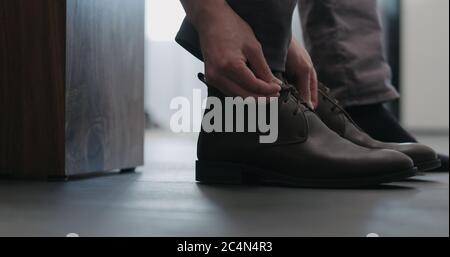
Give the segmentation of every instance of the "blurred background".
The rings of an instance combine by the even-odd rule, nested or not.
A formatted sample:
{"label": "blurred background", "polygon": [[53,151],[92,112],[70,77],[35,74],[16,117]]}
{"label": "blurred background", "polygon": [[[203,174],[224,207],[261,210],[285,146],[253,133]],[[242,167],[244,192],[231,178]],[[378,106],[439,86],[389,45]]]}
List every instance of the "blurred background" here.
{"label": "blurred background", "polygon": [[[448,150],[449,110],[449,0],[379,0],[380,15],[385,29],[385,50],[393,71],[393,83],[401,93],[402,97],[399,101],[388,104],[391,109],[399,118],[405,126],[419,137],[436,136],[447,139],[443,148]],[[192,97],[192,88],[206,89],[197,79],[195,75],[203,70],[203,65],[174,42],[175,35],[185,15],[179,0],[147,0],[146,53],[146,110],[149,129],[160,131],[168,131],[170,117],[173,112],[169,108],[169,104],[173,97],[180,96]],[[301,40],[302,36],[298,15],[295,11],[293,27],[295,37]]]}

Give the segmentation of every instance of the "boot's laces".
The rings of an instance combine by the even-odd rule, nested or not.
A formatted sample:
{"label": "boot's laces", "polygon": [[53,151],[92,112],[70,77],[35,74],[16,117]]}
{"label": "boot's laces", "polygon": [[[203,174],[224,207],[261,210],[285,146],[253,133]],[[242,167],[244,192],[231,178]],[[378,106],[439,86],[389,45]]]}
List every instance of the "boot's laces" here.
{"label": "boot's laces", "polygon": [[331,89],[322,84],[320,86],[320,90],[324,93],[322,94],[323,100],[327,100],[333,103],[333,107],[331,109],[332,112],[336,113],[340,113],[344,114],[351,123],[361,131],[364,132],[356,123],[342,106],[340,105],[338,100],[330,96],[331,90]]}
{"label": "boot's laces", "polygon": [[302,98],[300,94],[297,89],[293,86],[284,81],[282,85],[281,86],[282,90],[281,90],[283,102],[287,103],[291,97],[296,100],[297,107],[293,114],[294,115],[298,115],[302,110],[301,105],[305,106],[306,108],[310,109],[310,108],[306,102]]}
{"label": "boot's laces", "polygon": [[335,99],[330,96],[331,90],[331,89],[323,85],[321,85],[323,93],[324,93],[322,97],[323,97],[323,100],[327,100],[333,104],[333,107],[331,107],[331,111],[334,112],[341,113],[345,113],[345,110],[340,106],[340,102],[336,99]]}
{"label": "boot's laces", "polygon": [[[281,91],[281,95],[280,99],[284,99],[282,101],[286,104],[289,100],[291,95],[293,99],[295,99],[297,105],[297,109],[294,111],[293,115],[297,115],[302,111],[301,106],[302,105],[309,109],[309,110],[313,111],[306,102],[306,101],[303,100],[298,91],[295,87],[291,85],[285,80],[283,80],[281,86],[282,90]],[[199,72],[198,77],[198,78],[207,85],[208,85],[204,74]]]}

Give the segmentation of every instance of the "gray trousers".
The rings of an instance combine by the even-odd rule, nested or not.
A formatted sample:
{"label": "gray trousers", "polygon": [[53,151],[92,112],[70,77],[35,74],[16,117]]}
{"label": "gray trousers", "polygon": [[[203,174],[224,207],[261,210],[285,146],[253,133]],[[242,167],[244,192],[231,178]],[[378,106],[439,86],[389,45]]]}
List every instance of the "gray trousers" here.
{"label": "gray trousers", "polygon": [[306,47],[310,53],[319,76],[319,80],[331,88],[334,95],[346,107],[386,102],[398,98],[398,93],[391,84],[391,70],[384,56],[382,40],[382,30],[377,10],[377,0],[299,0],[299,7]]}
{"label": "gray trousers", "polygon": [[[319,80],[331,88],[333,93],[341,102],[345,106],[365,105],[385,102],[398,98],[398,94],[390,83],[391,72],[383,54],[382,37],[382,31],[377,10],[377,0],[299,0],[299,8],[303,27],[306,46],[310,53],[319,76]],[[292,18],[296,0],[227,0],[230,5],[252,28],[261,44],[269,66],[275,71],[284,71],[288,47],[291,37]],[[177,36],[176,41],[199,59],[203,59],[196,30],[186,19]]]}

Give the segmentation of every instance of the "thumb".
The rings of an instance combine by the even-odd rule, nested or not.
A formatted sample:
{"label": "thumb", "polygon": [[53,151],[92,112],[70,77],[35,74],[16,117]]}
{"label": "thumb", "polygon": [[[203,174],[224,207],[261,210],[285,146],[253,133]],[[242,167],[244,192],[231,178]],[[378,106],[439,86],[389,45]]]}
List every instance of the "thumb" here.
{"label": "thumb", "polygon": [[309,73],[303,73],[297,81],[296,86],[296,87],[303,99],[303,100],[307,102],[310,107],[314,109],[314,105],[311,98],[311,87],[310,89],[311,74]]}
{"label": "thumb", "polygon": [[248,64],[250,68],[253,72],[256,77],[268,83],[273,83],[273,75],[271,70],[264,56],[262,49],[259,46],[258,48],[252,49],[249,50],[245,53],[247,58]]}

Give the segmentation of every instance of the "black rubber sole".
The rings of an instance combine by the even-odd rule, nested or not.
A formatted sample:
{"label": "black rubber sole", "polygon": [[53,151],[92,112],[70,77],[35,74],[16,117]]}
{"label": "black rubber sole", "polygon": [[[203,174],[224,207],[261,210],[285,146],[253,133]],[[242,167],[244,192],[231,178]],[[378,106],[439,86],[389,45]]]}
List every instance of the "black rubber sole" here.
{"label": "black rubber sole", "polygon": [[434,170],[441,167],[442,164],[440,159],[435,159],[435,160],[424,162],[417,164],[415,164],[419,172],[424,172]]}
{"label": "black rubber sole", "polygon": [[274,184],[298,187],[317,188],[354,188],[375,186],[388,183],[402,181],[415,176],[417,173],[417,168],[412,168],[409,170],[401,171],[387,175],[375,177],[340,179],[317,179],[293,177],[284,175],[277,172],[262,169],[241,164],[222,162],[196,161],[196,180],[201,183],[212,184],[229,184],[233,185],[250,184]]}

